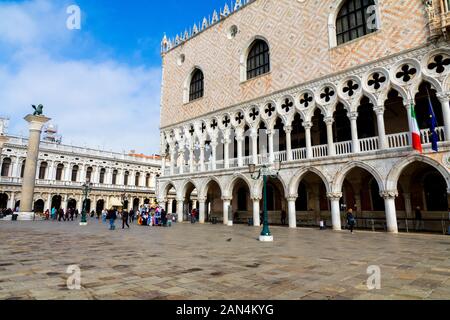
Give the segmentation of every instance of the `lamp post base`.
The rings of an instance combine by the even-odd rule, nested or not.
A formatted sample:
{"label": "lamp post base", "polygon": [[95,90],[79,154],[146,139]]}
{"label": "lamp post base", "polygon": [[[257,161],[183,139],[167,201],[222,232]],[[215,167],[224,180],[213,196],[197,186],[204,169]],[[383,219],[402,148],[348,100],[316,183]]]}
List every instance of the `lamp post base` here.
{"label": "lamp post base", "polygon": [[20,212],[16,214],[18,214],[17,221],[34,221],[35,217],[35,214],[32,212]]}
{"label": "lamp post base", "polygon": [[86,226],[89,224],[86,222],[80,222],[80,224],[78,225],[82,226]]}
{"label": "lamp post base", "polygon": [[262,234],[259,238],[259,241],[264,242],[273,242],[274,240],[273,236],[262,236]]}
{"label": "lamp post base", "polygon": [[228,226],[232,227],[233,225],[233,221],[228,221],[227,226]]}

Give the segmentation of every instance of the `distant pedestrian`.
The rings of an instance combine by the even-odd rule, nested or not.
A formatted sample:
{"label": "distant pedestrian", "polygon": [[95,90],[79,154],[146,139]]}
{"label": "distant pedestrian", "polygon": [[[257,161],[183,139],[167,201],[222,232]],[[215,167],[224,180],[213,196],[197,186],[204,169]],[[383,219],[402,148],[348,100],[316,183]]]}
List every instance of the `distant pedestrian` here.
{"label": "distant pedestrian", "polygon": [[163,227],[167,226],[167,215],[164,209],[162,209],[161,212],[161,217],[162,225]]}
{"label": "distant pedestrian", "polygon": [[354,228],[356,224],[356,220],[353,214],[353,210],[351,209],[349,209],[347,213],[347,223],[348,227],[352,234],[354,233]]}
{"label": "distant pedestrian", "polygon": [[281,214],[281,223],[284,227],[286,225],[287,215],[285,210],[283,210]]}
{"label": "distant pedestrian", "polygon": [[77,208],[75,211],[75,219],[78,220],[78,218],[79,212]]}
{"label": "distant pedestrian", "polygon": [[128,224],[129,214],[127,211],[128,210],[124,210],[123,212],[122,210],[122,229],[125,229],[125,224],[130,230],[129,222]]}
{"label": "distant pedestrian", "polygon": [[110,210],[108,214],[108,217],[107,217],[110,223],[110,227],[109,230],[115,230],[115,221],[117,218],[117,214],[115,210]]}
{"label": "distant pedestrian", "polygon": [[425,229],[424,226],[423,216],[422,214],[421,207],[418,206],[415,211],[416,229],[416,231],[422,231]]}
{"label": "distant pedestrian", "polygon": [[69,213],[71,221],[74,221],[74,215],[75,213],[73,209],[71,208],[67,209],[69,210]]}

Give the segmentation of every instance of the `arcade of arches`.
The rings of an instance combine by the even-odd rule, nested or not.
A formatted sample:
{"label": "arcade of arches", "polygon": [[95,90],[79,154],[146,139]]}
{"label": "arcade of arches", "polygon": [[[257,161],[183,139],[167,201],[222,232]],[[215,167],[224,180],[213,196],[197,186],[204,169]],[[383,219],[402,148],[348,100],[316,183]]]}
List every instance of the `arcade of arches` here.
{"label": "arcade of arches", "polygon": [[[444,166],[428,157],[416,155],[401,158],[345,163],[335,166],[333,176],[320,168],[296,169],[282,169],[278,178],[269,178],[267,189],[267,206],[270,225],[280,225],[284,222],[292,228],[313,226],[317,228],[322,220],[329,227],[340,230],[346,225],[345,211],[352,208],[357,219],[357,228],[393,232],[415,230],[419,217],[422,226],[420,231],[441,232],[449,222],[448,208],[449,208],[448,196],[450,181],[450,173]],[[254,227],[260,225],[263,206],[261,181],[254,181],[243,174],[232,177],[222,177],[184,181],[160,182],[164,187],[161,192],[159,202],[171,213],[177,213],[179,221],[186,221],[189,213],[193,208],[199,209],[199,221],[203,223],[215,220],[228,224],[230,218],[235,223],[244,223],[253,222]],[[287,218],[285,222],[281,220],[284,212]],[[416,212],[420,208],[420,217]]]}

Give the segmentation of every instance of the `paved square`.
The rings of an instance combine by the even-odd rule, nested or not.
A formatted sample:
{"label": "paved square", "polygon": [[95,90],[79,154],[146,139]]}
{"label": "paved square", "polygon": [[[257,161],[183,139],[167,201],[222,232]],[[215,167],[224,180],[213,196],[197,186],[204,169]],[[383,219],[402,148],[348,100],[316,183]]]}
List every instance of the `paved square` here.
{"label": "paved square", "polygon": [[[40,222],[14,224],[0,223],[0,299],[256,299],[450,299],[450,237],[443,236],[373,233],[359,232],[353,235],[346,232],[323,231],[307,229],[272,228],[275,238],[275,243],[261,243],[256,240],[260,230],[252,227],[238,226],[176,224],[173,228],[152,228],[133,226],[131,230],[108,231],[106,225],[93,221],[86,227],[80,227],[75,223]],[[68,276],[66,272],[69,265],[78,265],[81,269],[82,289],[77,291],[68,290],[66,284]],[[381,268],[381,290],[367,290],[367,268],[374,264]]]}

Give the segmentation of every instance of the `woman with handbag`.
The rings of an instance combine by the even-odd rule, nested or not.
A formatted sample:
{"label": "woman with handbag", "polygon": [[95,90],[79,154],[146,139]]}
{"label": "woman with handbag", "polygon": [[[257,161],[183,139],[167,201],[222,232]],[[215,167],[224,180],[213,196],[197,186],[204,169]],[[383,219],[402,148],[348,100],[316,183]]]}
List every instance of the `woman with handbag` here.
{"label": "woman with handbag", "polygon": [[354,228],[356,224],[356,220],[353,214],[353,210],[351,209],[349,209],[347,213],[347,223],[348,227],[352,234],[354,233]]}

